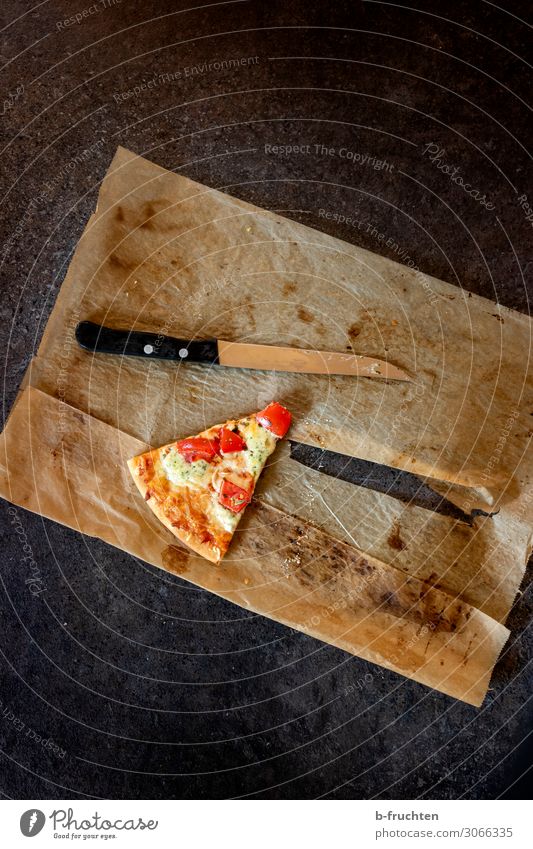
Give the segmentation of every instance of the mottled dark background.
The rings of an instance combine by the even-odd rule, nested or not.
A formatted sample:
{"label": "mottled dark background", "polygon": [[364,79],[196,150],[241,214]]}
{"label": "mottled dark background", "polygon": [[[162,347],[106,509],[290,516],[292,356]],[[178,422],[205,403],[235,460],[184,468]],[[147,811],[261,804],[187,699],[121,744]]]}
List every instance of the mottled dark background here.
{"label": "mottled dark background", "polygon": [[[210,4],[137,0],[26,3],[3,0],[1,11],[1,318],[4,418],[41,335],[74,248],[95,203],[99,184],[119,143],[164,166],[398,260],[400,251],[429,273],[522,311],[528,311],[527,273],[531,270],[531,229],[516,199],[531,186],[527,101],[531,88],[527,53],[531,7],[525,2],[455,4],[420,0],[400,6],[383,2],[230,2]],[[19,510],[15,518],[1,502],[1,691],[2,793],[13,798],[98,797],[152,798],[183,797],[489,798],[523,793],[531,760],[526,738],[531,729],[531,592],[526,582],[510,619],[514,634],[498,666],[483,709],[471,708],[215,598],[104,544]],[[423,154],[428,143],[443,149],[442,157],[486,196],[491,209],[470,197]],[[314,144],[353,150],[388,163],[381,170],[315,151]],[[30,545],[46,591],[32,597],[21,561],[23,544]],[[311,152],[281,156],[265,150],[265,145],[310,145]],[[361,230],[323,217],[320,208],[368,222]],[[64,24],[65,19],[86,9],[80,23]],[[237,58],[239,67],[205,66]],[[46,750],[36,735],[53,741],[57,750]],[[44,190],[47,202],[32,206],[31,199]]]}

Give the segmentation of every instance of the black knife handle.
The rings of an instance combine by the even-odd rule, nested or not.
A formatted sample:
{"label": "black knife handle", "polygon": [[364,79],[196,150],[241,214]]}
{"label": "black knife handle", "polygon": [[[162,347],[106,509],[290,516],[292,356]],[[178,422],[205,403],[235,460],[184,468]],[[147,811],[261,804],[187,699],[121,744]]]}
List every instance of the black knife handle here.
{"label": "black knife handle", "polygon": [[155,359],[178,360],[209,364],[219,364],[217,340],[192,340],[180,339],[162,334],[139,331],[113,329],[88,321],[81,321],[77,326],[75,331],[76,339],[82,348],[95,352]]}

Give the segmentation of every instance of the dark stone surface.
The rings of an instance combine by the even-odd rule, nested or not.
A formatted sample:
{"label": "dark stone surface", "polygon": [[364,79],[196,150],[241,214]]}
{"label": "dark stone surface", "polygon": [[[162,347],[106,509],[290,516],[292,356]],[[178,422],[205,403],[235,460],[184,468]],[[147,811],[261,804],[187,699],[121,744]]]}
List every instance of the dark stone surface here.
{"label": "dark stone surface", "polygon": [[[1,333],[5,369],[2,396],[5,417],[41,334],[77,240],[95,204],[98,185],[119,142],[164,166],[404,262],[412,259],[423,271],[527,312],[531,229],[516,200],[531,182],[526,105],[530,84],[525,59],[529,37],[526,2],[455,4],[418,0],[416,10],[377,2],[229,2],[188,11],[182,2],[111,1],[69,27],[61,22],[91,4],[50,1],[41,5],[5,0],[2,5],[2,118]],[[2,502],[1,627],[3,794],[14,798],[115,797],[201,797],[486,798],[519,793],[532,759],[525,739],[531,728],[530,623],[531,591],[526,582],[510,619],[513,632],[483,709],[473,709],[217,599],[101,543],[19,510],[15,518]],[[454,167],[495,206],[488,210],[439,170],[423,151],[430,142],[446,151],[440,159]],[[29,544],[46,590],[33,598],[28,589],[22,545]],[[381,169],[339,156],[342,147],[387,163]],[[309,152],[275,155],[264,145],[310,145]],[[62,751],[46,750],[34,735],[52,739]],[[245,64],[221,68],[214,63],[245,57]],[[361,224],[340,224],[340,215],[356,218]],[[125,99],[124,93],[145,83],[145,88]]]}

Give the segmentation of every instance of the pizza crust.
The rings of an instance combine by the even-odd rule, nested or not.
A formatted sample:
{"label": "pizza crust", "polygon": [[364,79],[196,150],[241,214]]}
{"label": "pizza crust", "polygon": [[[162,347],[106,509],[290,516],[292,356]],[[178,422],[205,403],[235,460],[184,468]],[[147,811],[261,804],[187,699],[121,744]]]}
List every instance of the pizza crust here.
{"label": "pizza crust", "polygon": [[[219,546],[208,544],[200,540],[192,533],[175,526],[170,519],[165,508],[165,501],[150,493],[151,488],[150,482],[144,479],[139,472],[138,456],[127,461],[128,468],[139,491],[152,511],[161,522],[167,527],[169,531],[188,547],[201,556],[216,564],[219,563],[226,549],[222,550]],[[149,455],[159,455],[159,451],[151,451]]]}

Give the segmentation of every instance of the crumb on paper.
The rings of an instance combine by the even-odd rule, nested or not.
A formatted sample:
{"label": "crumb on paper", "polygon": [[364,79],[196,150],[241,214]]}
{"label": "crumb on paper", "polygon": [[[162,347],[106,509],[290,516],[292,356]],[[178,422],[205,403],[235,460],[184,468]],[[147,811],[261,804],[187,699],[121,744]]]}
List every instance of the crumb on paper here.
{"label": "crumb on paper", "polygon": [[300,569],[302,562],[300,554],[295,554],[286,557],[283,561],[283,571],[286,577],[291,577],[296,571]]}

